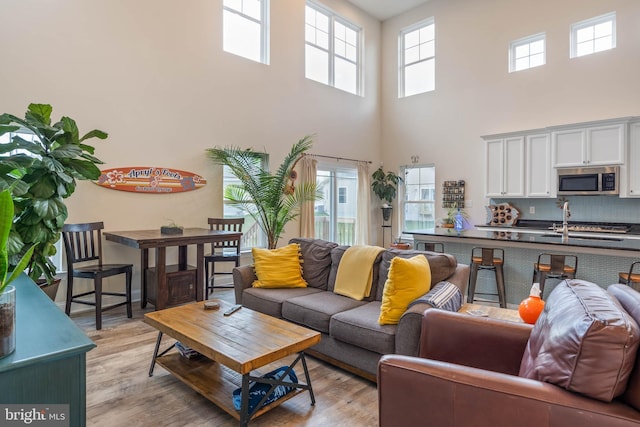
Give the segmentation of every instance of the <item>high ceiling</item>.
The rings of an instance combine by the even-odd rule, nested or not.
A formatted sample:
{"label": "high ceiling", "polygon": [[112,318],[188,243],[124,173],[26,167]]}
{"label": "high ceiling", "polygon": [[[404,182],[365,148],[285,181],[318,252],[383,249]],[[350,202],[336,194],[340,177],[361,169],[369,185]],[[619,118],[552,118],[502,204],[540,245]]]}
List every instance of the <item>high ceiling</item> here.
{"label": "high ceiling", "polygon": [[349,1],[378,19],[382,21],[402,13],[430,0],[347,0]]}

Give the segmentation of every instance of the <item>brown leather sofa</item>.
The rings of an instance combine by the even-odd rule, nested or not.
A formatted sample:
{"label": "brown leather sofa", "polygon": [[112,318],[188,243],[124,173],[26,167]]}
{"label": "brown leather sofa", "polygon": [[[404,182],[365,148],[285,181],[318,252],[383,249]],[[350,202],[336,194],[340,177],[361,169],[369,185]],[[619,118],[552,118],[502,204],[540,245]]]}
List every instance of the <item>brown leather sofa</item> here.
{"label": "brown leather sofa", "polygon": [[[522,370],[530,367],[531,361],[523,357],[531,348],[529,341],[533,326],[430,309],[424,314],[419,357],[387,355],[380,360],[378,370],[379,426],[471,426],[475,427],[604,426],[640,426],[640,359],[630,356],[625,368],[631,374],[623,382],[624,392],[609,402],[598,400],[553,384],[519,376]],[[614,304],[628,314],[629,331],[637,326],[640,316],[640,294],[625,285],[611,285],[607,290]],[[597,387],[600,380],[594,378],[589,384]],[[596,362],[605,358],[591,357],[590,363]],[[623,348],[637,346],[637,342]],[[534,334],[541,328],[537,324]],[[576,333],[590,333],[583,330]]]}

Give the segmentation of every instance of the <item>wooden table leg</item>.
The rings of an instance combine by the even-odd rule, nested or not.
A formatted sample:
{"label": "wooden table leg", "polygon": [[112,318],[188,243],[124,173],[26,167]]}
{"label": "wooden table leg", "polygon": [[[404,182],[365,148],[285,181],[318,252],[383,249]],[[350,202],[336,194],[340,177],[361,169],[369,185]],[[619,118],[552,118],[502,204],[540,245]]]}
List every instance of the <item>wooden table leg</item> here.
{"label": "wooden table leg", "polygon": [[140,271],[141,277],[141,307],[142,309],[146,308],[147,302],[147,281],[146,274],[148,267],[148,261],[149,257],[147,248],[141,250],[141,273]]}
{"label": "wooden table leg", "polygon": [[197,256],[196,269],[196,301],[202,301],[204,298],[203,294],[204,292],[204,287],[207,286],[207,280],[203,279],[204,263],[204,244],[197,244],[197,251],[196,258]]}
{"label": "wooden table leg", "polygon": [[178,247],[178,267],[180,271],[187,270],[187,247],[186,245],[182,245]]}
{"label": "wooden table leg", "polygon": [[156,271],[156,287],[157,285],[156,294],[156,310],[161,310],[167,307],[169,297],[169,293],[166,272],[166,247],[158,247],[156,250],[156,263],[155,267]]}

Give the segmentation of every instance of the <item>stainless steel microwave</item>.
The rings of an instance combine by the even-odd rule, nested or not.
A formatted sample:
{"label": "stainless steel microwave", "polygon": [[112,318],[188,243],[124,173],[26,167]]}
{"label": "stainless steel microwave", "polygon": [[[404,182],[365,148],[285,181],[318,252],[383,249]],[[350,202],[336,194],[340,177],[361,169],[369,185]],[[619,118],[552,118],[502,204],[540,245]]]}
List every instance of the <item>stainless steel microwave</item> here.
{"label": "stainless steel microwave", "polygon": [[557,168],[558,195],[615,195],[619,194],[619,167],[615,166],[609,167],[562,168]]}

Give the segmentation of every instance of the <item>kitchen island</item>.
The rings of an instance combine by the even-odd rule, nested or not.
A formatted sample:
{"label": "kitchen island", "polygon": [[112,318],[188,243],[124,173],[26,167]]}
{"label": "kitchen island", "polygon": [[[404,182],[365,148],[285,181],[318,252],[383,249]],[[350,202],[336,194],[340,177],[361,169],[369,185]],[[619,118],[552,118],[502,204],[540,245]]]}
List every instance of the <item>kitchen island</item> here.
{"label": "kitchen island", "polygon": [[[618,281],[618,272],[627,271],[633,261],[640,259],[640,235],[570,232],[566,241],[562,238],[562,234],[540,228],[523,228],[517,227],[507,228],[478,227],[458,232],[452,229],[440,228],[419,230],[405,233],[413,235],[415,245],[422,241],[444,243],[445,252],[455,255],[459,263],[469,264],[472,247],[488,247],[503,248],[505,252],[504,274],[507,293],[507,302],[513,307],[529,295],[532,280],[533,264],[540,253],[560,253],[577,255],[579,260],[578,265],[577,278],[587,280],[605,287]],[[495,292],[494,275],[488,272],[479,272],[477,292]],[[558,281],[549,278],[545,287],[545,298]]]}

